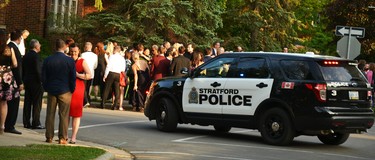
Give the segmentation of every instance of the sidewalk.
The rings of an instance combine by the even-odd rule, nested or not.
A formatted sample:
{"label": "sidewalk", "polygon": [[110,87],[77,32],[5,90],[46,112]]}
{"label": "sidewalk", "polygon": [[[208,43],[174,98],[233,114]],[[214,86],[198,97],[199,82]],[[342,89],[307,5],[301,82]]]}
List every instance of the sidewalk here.
{"label": "sidewalk", "polygon": [[[22,127],[24,126],[20,124],[16,124],[16,129],[22,132],[22,135],[20,135],[9,133],[5,133],[2,135],[0,135],[0,146],[25,146],[28,144],[36,144],[55,145],[59,145],[55,138],[52,143],[46,143],[45,140],[45,136],[31,129],[26,129]],[[65,146],[82,146],[93,147],[102,149],[106,151],[106,153],[101,156],[100,156],[95,160],[113,160],[111,159],[120,160],[132,160],[136,158],[128,152],[127,151],[112,147],[99,144],[97,144],[90,142],[81,141],[77,140],[77,144],[68,144]],[[22,99],[19,106],[23,106],[23,100]],[[45,105],[44,103],[42,107],[46,107],[46,103]],[[128,107],[130,106],[125,106]]]}

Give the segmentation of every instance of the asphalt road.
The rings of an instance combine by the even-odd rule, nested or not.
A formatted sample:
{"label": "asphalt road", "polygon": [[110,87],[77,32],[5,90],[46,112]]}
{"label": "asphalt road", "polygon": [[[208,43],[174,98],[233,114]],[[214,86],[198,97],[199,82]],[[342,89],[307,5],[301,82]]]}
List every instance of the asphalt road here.
{"label": "asphalt road", "polygon": [[[222,134],[215,132],[212,126],[178,125],[177,131],[172,133],[166,133],[157,131],[155,121],[150,121],[141,113],[129,111],[116,111],[91,108],[85,108],[80,128],[77,139],[125,149],[134,155],[140,160],[173,160],[177,159],[182,160],[253,160],[298,160],[302,159],[307,160],[322,160],[326,159],[333,160],[350,160],[354,159],[365,160],[373,160],[375,157],[375,126],[368,133],[359,135],[352,135],[347,142],[339,146],[330,146],[322,144],[316,137],[302,136],[295,138],[294,142],[289,146],[273,146],[265,144],[262,140],[258,131],[234,128],[228,134]],[[18,119],[18,124],[22,124],[22,108],[21,106]],[[45,108],[43,108],[41,120],[44,124],[45,116]],[[44,129],[37,132],[44,133]]]}

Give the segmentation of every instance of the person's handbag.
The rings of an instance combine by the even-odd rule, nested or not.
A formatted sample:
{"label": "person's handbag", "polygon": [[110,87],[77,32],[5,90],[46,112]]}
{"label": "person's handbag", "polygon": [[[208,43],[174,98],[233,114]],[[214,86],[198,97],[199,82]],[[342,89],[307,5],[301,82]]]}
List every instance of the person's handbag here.
{"label": "person's handbag", "polygon": [[120,86],[125,87],[126,85],[126,76],[124,72],[121,72],[120,75]]}

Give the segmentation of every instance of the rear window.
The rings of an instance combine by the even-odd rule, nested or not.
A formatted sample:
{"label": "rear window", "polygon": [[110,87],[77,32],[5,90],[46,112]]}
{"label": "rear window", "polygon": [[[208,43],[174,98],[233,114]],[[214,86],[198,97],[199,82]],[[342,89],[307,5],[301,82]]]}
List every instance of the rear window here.
{"label": "rear window", "polygon": [[[353,81],[362,81],[366,82],[365,78],[359,69],[358,69],[356,64],[351,62],[339,61],[320,61],[322,62],[318,62],[320,70],[321,70],[324,80],[329,81],[346,81],[344,82]],[[335,62],[330,64],[326,62]]]}

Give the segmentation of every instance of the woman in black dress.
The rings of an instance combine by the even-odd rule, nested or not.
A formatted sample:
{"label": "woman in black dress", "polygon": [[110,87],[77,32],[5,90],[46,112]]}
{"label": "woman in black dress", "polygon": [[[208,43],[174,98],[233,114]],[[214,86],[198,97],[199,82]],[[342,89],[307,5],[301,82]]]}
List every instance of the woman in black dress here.
{"label": "woman in black dress", "polygon": [[8,37],[5,31],[0,30],[0,135],[3,134],[4,130],[5,119],[6,119],[8,109],[7,102],[7,101],[11,100],[20,96],[19,94],[18,87],[16,83],[13,78],[13,74],[11,70],[11,67],[17,67],[17,62],[14,51],[10,48],[8,47],[6,42],[7,42]]}
{"label": "woman in black dress", "polygon": [[98,65],[96,69],[93,71],[95,72],[93,82],[95,96],[95,100],[99,94],[99,88],[100,90],[100,96],[102,99],[102,93],[104,90],[104,85],[103,78],[106,66],[105,55],[104,45],[102,42],[98,42],[96,46],[94,51],[98,56]]}

